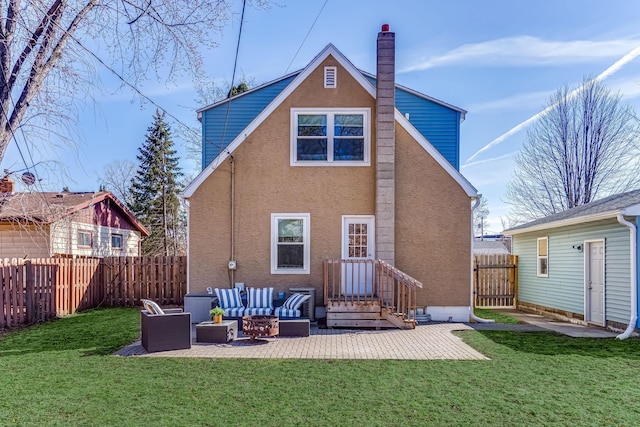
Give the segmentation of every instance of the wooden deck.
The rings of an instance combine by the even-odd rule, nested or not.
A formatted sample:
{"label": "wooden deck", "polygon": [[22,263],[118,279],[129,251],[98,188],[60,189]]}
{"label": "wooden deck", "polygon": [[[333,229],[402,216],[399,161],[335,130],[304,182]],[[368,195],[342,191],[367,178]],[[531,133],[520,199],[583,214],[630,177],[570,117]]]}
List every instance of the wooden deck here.
{"label": "wooden deck", "polygon": [[327,327],[397,328],[410,329],[415,328],[416,298],[416,288],[422,288],[422,284],[394,267],[380,260],[325,260],[324,289],[327,313]]}

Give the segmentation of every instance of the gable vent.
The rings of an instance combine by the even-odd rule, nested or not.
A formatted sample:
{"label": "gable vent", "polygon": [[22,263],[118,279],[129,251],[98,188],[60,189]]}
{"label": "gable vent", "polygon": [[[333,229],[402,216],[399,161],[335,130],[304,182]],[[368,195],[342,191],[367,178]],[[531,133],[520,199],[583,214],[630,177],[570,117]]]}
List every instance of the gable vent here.
{"label": "gable vent", "polygon": [[337,86],[337,67],[335,66],[326,66],[324,69],[324,88],[336,88]]}

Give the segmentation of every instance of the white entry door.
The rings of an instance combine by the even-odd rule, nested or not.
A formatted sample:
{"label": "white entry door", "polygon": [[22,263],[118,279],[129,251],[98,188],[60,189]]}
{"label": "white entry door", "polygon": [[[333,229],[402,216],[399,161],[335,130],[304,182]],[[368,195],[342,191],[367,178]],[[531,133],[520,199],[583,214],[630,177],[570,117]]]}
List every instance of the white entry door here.
{"label": "white entry door", "polygon": [[[375,259],[375,238],[374,233],[375,221],[374,216],[343,216],[343,239],[342,258],[348,260],[371,260]],[[342,274],[342,293],[345,295],[370,295],[373,293],[374,273],[373,263],[345,263]]]}
{"label": "white entry door", "polygon": [[594,242],[587,242],[585,246],[585,250],[587,258],[585,281],[585,308],[586,320],[599,325],[605,325],[604,278],[604,241],[596,241]]}

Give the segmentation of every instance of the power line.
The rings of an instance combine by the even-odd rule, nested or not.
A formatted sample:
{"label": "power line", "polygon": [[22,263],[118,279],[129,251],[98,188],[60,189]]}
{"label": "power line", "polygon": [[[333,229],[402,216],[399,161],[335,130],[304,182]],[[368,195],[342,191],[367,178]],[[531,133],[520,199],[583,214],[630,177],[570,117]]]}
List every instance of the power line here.
{"label": "power line", "polygon": [[[221,150],[225,149],[224,145],[224,141],[226,134],[227,127],[230,110],[232,93],[233,93],[234,83],[237,65],[239,54],[239,50],[242,33],[246,3],[246,0],[243,0],[243,4],[238,37],[235,54],[233,70],[232,75],[230,92],[229,93],[225,118],[221,140]],[[232,154],[228,152],[227,149],[228,154]]]}
{"label": "power line", "polygon": [[[19,143],[12,125],[11,124],[10,119],[7,113],[2,105],[0,105],[0,108],[5,119],[11,136],[14,141],[19,154],[27,171],[27,172],[31,173],[30,169],[20,147]],[[28,144],[26,136],[22,127],[18,127],[21,133],[31,162],[31,166],[37,174],[35,162],[33,161],[33,157]],[[9,100],[13,108],[15,109],[15,103],[13,99],[11,91],[9,91],[8,96],[9,96]],[[6,85],[8,81],[7,77],[2,66],[0,68],[2,71],[2,77]],[[40,192],[43,192],[43,188],[38,179],[36,179],[33,185],[40,185]],[[48,206],[48,201],[45,200]]]}
{"label": "power line", "polygon": [[[69,38],[79,45],[82,49],[98,61],[98,63],[104,67],[121,81],[125,85],[130,88],[141,97],[169,116],[178,124],[197,136],[199,136],[197,132],[192,129],[191,127],[184,123],[174,115],[164,108],[158,103],[145,94],[136,86],[128,81],[119,73],[105,62],[72,34],[67,32],[68,31],[57,23],[54,24],[61,30],[69,35]],[[220,145],[212,141],[206,140],[205,142],[210,143],[216,148],[223,150],[225,145]],[[41,8],[39,12],[44,12]],[[243,7],[243,15],[244,13],[244,5]],[[32,5],[37,8],[35,4]]]}
{"label": "power line", "polygon": [[325,7],[329,0],[325,0],[324,4],[323,5],[317,15],[311,26],[307,32],[305,36],[298,49],[294,55],[286,70],[284,74],[286,75],[288,72],[294,61],[311,32],[320,16]]}

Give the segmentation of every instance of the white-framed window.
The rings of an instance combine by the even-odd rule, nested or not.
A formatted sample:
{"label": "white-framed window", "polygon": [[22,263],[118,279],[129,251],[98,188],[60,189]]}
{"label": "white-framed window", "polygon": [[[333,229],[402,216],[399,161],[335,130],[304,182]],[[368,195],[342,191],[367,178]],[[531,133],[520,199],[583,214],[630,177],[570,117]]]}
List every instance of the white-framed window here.
{"label": "white-framed window", "polygon": [[271,215],[271,274],[310,274],[310,213],[291,214],[283,213],[275,213]]}
{"label": "white-framed window", "polygon": [[548,277],[548,237],[542,237],[537,239],[537,277]]}
{"label": "white-framed window", "polygon": [[343,108],[323,109],[297,108],[291,110],[291,166],[369,166],[371,146],[370,135],[370,108]]}
{"label": "white-framed window", "polygon": [[123,248],[123,238],[122,234],[112,234],[111,237],[111,245],[112,249],[122,250]]}
{"label": "white-framed window", "polygon": [[92,234],[94,234],[90,231],[82,230],[78,230],[77,237],[77,246],[80,247],[92,247]]}

